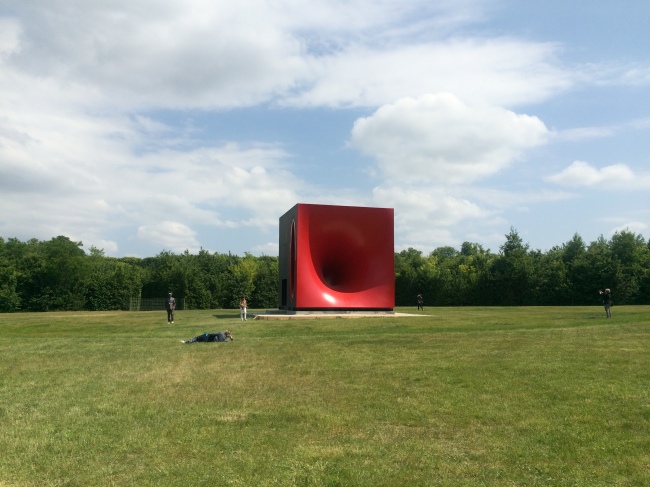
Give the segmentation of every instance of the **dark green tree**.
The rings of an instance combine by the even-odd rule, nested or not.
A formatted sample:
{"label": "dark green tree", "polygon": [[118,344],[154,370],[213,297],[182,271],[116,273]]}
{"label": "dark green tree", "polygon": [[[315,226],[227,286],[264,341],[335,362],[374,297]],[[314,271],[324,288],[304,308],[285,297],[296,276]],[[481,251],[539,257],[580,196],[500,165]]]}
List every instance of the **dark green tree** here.
{"label": "dark green tree", "polygon": [[540,252],[534,254],[536,263],[535,267],[538,269],[535,293],[535,301],[528,304],[545,305],[565,305],[570,303],[571,298],[569,290],[567,271],[566,265],[563,258],[564,254],[563,250],[559,247],[555,247],[544,254]]}
{"label": "dark green tree", "polygon": [[586,256],[587,252],[586,245],[581,237],[576,232],[570,241],[566,242],[562,247],[562,260],[565,266],[567,283],[567,299],[566,304],[572,305],[577,304],[588,304],[592,302],[593,298],[593,291],[591,283],[587,283],[589,278],[585,271],[589,265]]}
{"label": "dark green tree", "polygon": [[256,308],[264,308],[275,309],[279,307],[278,284],[278,260],[276,257],[262,256],[257,259],[257,272],[253,284],[254,291],[252,293],[249,300],[249,306]]}
{"label": "dark green tree", "polygon": [[650,261],[650,252],[643,237],[632,232],[625,230],[614,234],[610,240],[609,246],[615,270],[614,278],[610,287],[615,290],[617,302],[621,304],[630,304],[647,302],[647,296],[642,293],[648,274],[648,265]]}
{"label": "dark green tree", "polygon": [[77,310],[83,309],[84,305],[85,288],[88,275],[85,263],[85,253],[80,242],[74,242],[64,236],[59,236],[45,242],[30,241],[21,259],[21,281],[19,285],[27,309],[32,311]]}
{"label": "dark green tree", "polygon": [[87,262],[89,277],[86,288],[85,309],[98,311],[103,310],[129,310],[129,298],[140,296],[144,273],[143,269],[127,260],[105,257],[103,250],[91,247]]}
{"label": "dark green tree", "polygon": [[394,266],[395,270],[396,306],[409,306],[415,304],[417,294],[422,293],[425,297],[425,303],[429,300],[433,293],[431,283],[425,282],[423,278],[423,269],[426,264],[426,259],[422,256],[422,252],[413,248],[410,248],[395,254]]}
{"label": "dark green tree", "polygon": [[506,236],[506,241],[500,248],[500,254],[493,264],[494,279],[498,292],[493,296],[501,302],[492,304],[513,305],[523,305],[532,303],[533,296],[535,272],[534,261],[528,251],[529,245],[524,243],[517,231],[511,227],[510,231]]}
{"label": "dark green tree", "polygon": [[4,239],[0,236],[0,312],[12,312],[20,309],[21,299],[18,289],[18,284],[19,272],[15,261],[7,251]]}

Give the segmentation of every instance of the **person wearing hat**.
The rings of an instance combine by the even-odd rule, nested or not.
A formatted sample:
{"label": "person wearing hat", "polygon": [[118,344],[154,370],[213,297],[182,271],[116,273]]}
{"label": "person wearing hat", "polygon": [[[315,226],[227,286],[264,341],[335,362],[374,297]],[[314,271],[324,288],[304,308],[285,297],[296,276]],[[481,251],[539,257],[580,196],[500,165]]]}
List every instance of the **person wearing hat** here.
{"label": "person wearing hat", "polygon": [[206,333],[192,338],[188,340],[181,340],[183,343],[188,344],[199,342],[218,342],[235,341],[230,331],[226,330],[227,331],[220,332]]}
{"label": "person wearing hat", "polygon": [[167,314],[168,324],[170,323],[174,323],[174,312],[176,305],[176,301],[171,292],[169,292],[165,303],[165,309],[167,310]]}
{"label": "person wearing hat", "polygon": [[603,291],[599,291],[600,296],[601,295],[606,313],[606,318],[611,318],[611,311],[612,301],[611,292],[609,288],[607,288]]}

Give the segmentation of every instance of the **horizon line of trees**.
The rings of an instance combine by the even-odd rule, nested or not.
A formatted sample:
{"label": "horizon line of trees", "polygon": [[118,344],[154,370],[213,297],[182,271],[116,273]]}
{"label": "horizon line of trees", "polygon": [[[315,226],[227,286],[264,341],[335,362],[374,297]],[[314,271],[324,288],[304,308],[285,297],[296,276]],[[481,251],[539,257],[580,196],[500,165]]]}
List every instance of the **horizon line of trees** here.
{"label": "horizon line of trees", "polygon": [[414,305],[417,294],[422,292],[426,305],[464,306],[594,305],[601,302],[598,291],[610,287],[615,304],[650,304],[650,241],[646,242],[643,237],[627,230],[615,233],[608,241],[602,236],[587,245],[577,233],[567,242],[544,252],[532,250],[522,240],[515,229],[511,229],[496,255],[479,244],[464,242],[459,251],[452,247],[439,247],[426,256],[412,248],[395,255],[396,305]]}
{"label": "horizon line of trees", "polygon": [[[131,298],[162,298],[170,291],[189,309],[237,308],[240,296],[245,295],[253,308],[278,308],[278,257],[211,253],[201,248],[198,254],[163,252],[154,257],[141,258],[129,257],[118,258],[105,256],[103,250],[92,247],[87,253],[80,242],[74,242],[62,235],[47,241],[0,238],[0,312],[35,311],[128,310]],[[531,250],[512,227],[497,254],[476,243],[464,242],[459,249],[447,246],[437,248],[425,256],[421,251],[411,248],[395,254],[395,306],[414,306],[417,294],[422,293],[427,306],[472,306],[589,305],[599,303],[598,289],[611,288],[615,304],[650,304],[650,242],[630,231],[617,232],[608,241],[602,236],[587,245],[577,233],[567,242],[545,252]]]}
{"label": "horizon line of trees", "polygon": [[0,312],[29,311],[128,310],[132,298],[165,298],[170,290],[179,302],[183,302],[185,309],[205,309],[236,308],[242,295],[246,295],[250,302],[261,307],[276,307],[278,266],[277,258],[265,256],[255,257],[247,253],[244,257],[228,254],[211,253],[202,249],[195,255],[187,251],[181,254],[165,251],[154,257],[141,258],[131,257],[118,258],[105,256],[103,250],[91,247],[88,253],[83,250],[81,242],[75,242],[64,236],[59,236],[47,241],[31,240],[22,242],[14,238],[5,240],[0,236]]}

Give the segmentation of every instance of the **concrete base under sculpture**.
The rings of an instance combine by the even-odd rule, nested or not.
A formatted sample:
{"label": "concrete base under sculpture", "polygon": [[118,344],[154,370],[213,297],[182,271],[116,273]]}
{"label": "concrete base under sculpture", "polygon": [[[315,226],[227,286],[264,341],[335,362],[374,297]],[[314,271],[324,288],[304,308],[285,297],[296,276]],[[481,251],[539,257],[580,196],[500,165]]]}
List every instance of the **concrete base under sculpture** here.
{"label": "concrete base under sculpture", "polygon": [[406,317],[427,316],[407,313],[399,313],[392,311],[328,311],[324,310],[312,311],[296,311],[274,310],[268,310],[263,314],[255,314],[253,320],[278,320],[333,319],[375,318]]}

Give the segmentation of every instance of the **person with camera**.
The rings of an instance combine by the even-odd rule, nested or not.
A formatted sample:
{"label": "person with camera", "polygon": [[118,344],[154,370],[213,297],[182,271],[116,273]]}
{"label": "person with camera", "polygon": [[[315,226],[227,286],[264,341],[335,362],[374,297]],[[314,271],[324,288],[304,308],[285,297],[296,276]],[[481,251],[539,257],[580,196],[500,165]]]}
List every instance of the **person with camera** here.
{"label": "person with camera", "polygon": [[608,287],[604,291],[600,290],[599,293],[603,302],[607,318],[611,318],[611,310],[612,302],[611,291]]}

